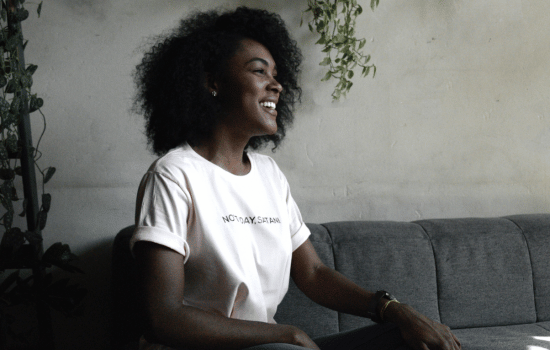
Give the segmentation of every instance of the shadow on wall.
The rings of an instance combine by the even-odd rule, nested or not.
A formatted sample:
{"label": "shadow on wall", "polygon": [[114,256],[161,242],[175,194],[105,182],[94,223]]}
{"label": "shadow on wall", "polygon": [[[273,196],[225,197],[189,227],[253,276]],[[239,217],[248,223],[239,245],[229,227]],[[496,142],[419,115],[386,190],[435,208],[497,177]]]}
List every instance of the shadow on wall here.
{"label": "shadow on wall", "polygon": [[77,254],[79,259],[76,265],[86,273],[82,275],[72,275],[62,276],[62,273],[55,273],[56,278],[71,277],[71,282],[77,283],[86,288],[88,292],[84,300],[82,315],[74,317],[67,317],[58,313],[53,313],[56,348],[60,350],[77,348],[81,350],[108,349],[110,345],[110,295],[112,244],[117,229],[113,229],[113,237],[96,242],[87,249]]}
{"label": "shadow on wall", "polygon": [[65,6],[71,10],[75,15],[96,18],[94,19],[100,20],[104,20],[107,16],[112,7],[111,0],[59,0],[59,3]]}

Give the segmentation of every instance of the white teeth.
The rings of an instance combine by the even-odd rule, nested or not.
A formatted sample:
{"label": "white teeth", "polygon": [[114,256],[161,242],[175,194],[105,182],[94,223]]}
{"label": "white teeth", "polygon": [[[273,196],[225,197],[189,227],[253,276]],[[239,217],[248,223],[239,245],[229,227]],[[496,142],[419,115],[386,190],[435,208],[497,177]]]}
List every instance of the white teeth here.
{"label": "white teeth", "polygon": [[273,102],[260,102],[260,105],[264,107],[271,108],[269,109],[274,109],[276,108],[276,104]]}

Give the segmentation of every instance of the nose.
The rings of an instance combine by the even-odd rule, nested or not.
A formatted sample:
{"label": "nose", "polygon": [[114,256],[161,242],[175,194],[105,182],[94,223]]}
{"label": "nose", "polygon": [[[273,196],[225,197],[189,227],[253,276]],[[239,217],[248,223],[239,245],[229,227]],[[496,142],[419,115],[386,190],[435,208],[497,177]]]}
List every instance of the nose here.
{"label": "nose", "polygon": [[271,80],[270,84],[268,85],[268,89],[272,91],[277,92],[279,95],[283,90],[283,88],[281,84],[277,81],[275,77],[274,76]]}

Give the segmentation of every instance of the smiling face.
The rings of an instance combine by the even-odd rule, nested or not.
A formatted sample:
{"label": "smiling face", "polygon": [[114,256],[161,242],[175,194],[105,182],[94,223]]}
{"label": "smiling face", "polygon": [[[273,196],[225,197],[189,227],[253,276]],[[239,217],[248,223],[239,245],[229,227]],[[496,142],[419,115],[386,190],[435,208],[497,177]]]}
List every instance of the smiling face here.
{"label": "smiling face", "polygon": [[242,39],[235,55],[228,60],[225,74],[217,80],[210,87],[210,91],[217,91],[217,97],[222,107],[222,115],[220,121],[220,125],[228,127],[234,132],[246,137],[260,136],[274,134],[277,130],[276,118],[277,114],[276,106],[283,88],[276,80],[277,71],[273,57],[265,46],[258,42],[250,39]]}

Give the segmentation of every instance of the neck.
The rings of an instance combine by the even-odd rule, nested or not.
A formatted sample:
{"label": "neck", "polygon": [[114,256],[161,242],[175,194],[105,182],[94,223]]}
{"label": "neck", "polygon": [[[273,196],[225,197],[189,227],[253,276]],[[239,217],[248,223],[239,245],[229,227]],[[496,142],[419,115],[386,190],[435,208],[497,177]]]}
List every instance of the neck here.
{"label": "neck", "polygon": [[245,154],[244,150],[249,140],[242,140],[239,142],[225,135],[217,135],[215,133],[208,139],[204,140],[198,145],[192,147],[197,153],[210,162],[235,175],[246,175],[250,171],[251,166],[247,156]]}

